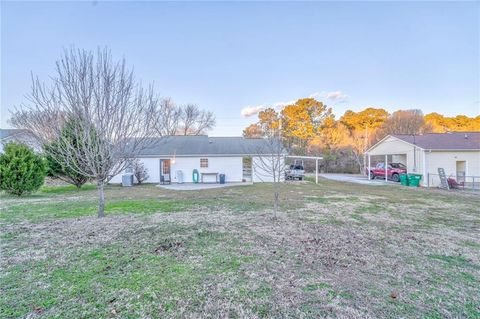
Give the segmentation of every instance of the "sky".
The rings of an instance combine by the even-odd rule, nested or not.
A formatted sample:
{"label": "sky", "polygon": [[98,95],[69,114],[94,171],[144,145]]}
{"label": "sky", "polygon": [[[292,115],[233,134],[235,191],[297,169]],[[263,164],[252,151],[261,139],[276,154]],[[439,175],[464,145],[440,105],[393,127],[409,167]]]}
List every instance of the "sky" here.
{"label": "sky", "polygon": [[54,71],[55,62],[66,48],[73,47],[87,49],[108,46],[116,58],[125,58],[143,84],[154,82],[156,90],[164,97],[171,97],[177,104],[194,103],[216,114],[217,125],[210,136],[239,136],[247,125],[256,121],[257,111],[269,106],[277,107],[303,97],[314,97],[331,106],[338,119],[347,109],[358,111],[366,107],[382,107],[391,112],[400,109],[421,109],[424,113],[437,112],[450,116],[461,114],[476,116],[480,114],[480,2],[102,2],[9,2],[1,1],[1,128],[7,128],[11,109],[25,102],[25,94],[29,93],[32,73],[48,82]]}

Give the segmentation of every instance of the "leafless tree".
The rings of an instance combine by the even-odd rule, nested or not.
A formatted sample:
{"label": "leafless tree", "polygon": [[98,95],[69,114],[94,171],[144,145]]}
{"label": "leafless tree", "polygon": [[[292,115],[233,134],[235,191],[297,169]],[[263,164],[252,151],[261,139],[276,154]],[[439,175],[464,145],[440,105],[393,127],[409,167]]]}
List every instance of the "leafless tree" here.
{"label": "leafless tree", "polygon": [[427,122],[426,124],[423,114],[421,110],[414,109],[412,110],[400,110],[395,112],[391,114],[383,124],[379,130],[378,133],[379,138],[383,138],[383,136],[390,134],[399,134],[416,135],[429,132],[432,128]]}
{"label": "leafless tree", "polygon": [[181,117],[181,122],[180,129],[181,135],[198,135],[203,134],[214,127],[216,122],[214,114],[210,111],[200,110],[198,106],[193,104],[187,104],[181,108],[180,119]]}
{"label": "leafless tree", "polygon": [[21,128],[28,132],[29,138],[35,145],[36,148],[40,148],[45,144],[50,142],[56,139],[59,132],[59,128],[63,127],[66,121],[67,114],[60,110],[42,110],[27,108],[17,108],[11,115],[11,117],[9,121],[11,125],[17,128]]}
{"label": "leafless tree", "polygon": [[212,112],[198,109],[200,108],[193,104],[188,104],[184,106],[178,106],[169,98],[165,98],[160,101],[158,109],[155,115],[155,130],[158,136],[185,135],[200,135],[211,129],[215,126],[215,118]]}
{"label": "leafless tree", "polygon": [[169,98],[165,98],[160,101],[157,111],[155,115],[155,129],[158,135],[162,136],[166,136],[175,135],[178,133],[181,116],[182,110]]}
{"label": "leafless tree", "polygon": [[[159,99],[153,92],[153,88],[143,89],[134,78],[132,71],[127,68],[125,60],[114,61],[108,49],[99,49],[96,54],[91,51],[72,49],[65,51],[61,59],[56,62],[56,75],[52,78],[53,82],[49,87],[37,78],[33,78],[32,90],[28,97],[29,103],[23,106],[23,111],[47,118],[55,118],[60,113],[73,122],[73,131],[80,143],[74,146],[66,140],[61,143],[62,147],[55,148],[51,155],[58,161],[72,169],[97,181],[99,198],[98,207],[98,216],[103,218],[105,205],[104,186],[112,177],[123,171],[128,164],[128,160],[135,157],[147,144],[148,138],[151,134]],[[30,129],[40,135],[47,134],[38,127],[38,116],[35,121],[24,123],[20,126]],[[61,126],[51,122],[52,135],[61,139]]]}
{"label": "leafless tree", "polygon": [[285,178],[285,157],[286,153],[282,141],[281,126],[276,126],[279,128],[269,130],[266,137],[262,139],[263,142],[261,146],[256,149],[256,155],[252,160],[253,174],[261,180],[265,182],[271,182],[272,186],[274,201],[274,219],[276,219],[279,208],[279,206],[281,187]]}

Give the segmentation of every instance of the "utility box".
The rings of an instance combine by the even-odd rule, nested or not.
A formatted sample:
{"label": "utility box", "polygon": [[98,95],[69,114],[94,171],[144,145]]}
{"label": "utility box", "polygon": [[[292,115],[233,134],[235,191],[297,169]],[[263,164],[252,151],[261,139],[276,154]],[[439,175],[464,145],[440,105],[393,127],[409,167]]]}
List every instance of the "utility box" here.
{"label": "utility box", "polygon": [[178,170],[177,169],[176,174],[177,183],[184,183],[184,179],[183,172],[184,171]]}
{"label": "utility box", "polygon": [[125,187],[129,187],[133,186],[133,174],[129,173],[122,175],[122,186]]}

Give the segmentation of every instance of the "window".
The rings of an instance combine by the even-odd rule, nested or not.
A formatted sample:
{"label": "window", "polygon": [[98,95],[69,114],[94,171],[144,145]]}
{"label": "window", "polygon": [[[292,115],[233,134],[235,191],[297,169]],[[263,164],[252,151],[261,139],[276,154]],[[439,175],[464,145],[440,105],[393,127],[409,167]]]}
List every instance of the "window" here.
{"label": "window", "polygon": [[200,161],[200,168],[208,168],[208,159],[205,158],[201,158]]}

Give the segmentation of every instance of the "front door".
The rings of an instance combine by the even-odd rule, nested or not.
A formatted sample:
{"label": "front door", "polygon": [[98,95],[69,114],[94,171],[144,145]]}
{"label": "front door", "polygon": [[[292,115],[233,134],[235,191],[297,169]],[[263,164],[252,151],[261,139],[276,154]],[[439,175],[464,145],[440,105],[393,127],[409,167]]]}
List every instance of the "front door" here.
{"label": "front door", "polygon": [[242,180],[246,182],[252,182],[252,158],[250,157],[243,157],[242,161],[243,165],[243,176]]}
{"label": "front door", "polygon": [[457,182],[465,182],[466,168],[466,161],[456,161],[456,176]]}
{"label": "front door", "polygon": [[160,183],[162,184],[171,182],[170,163],[170,159],[160,159]]}

